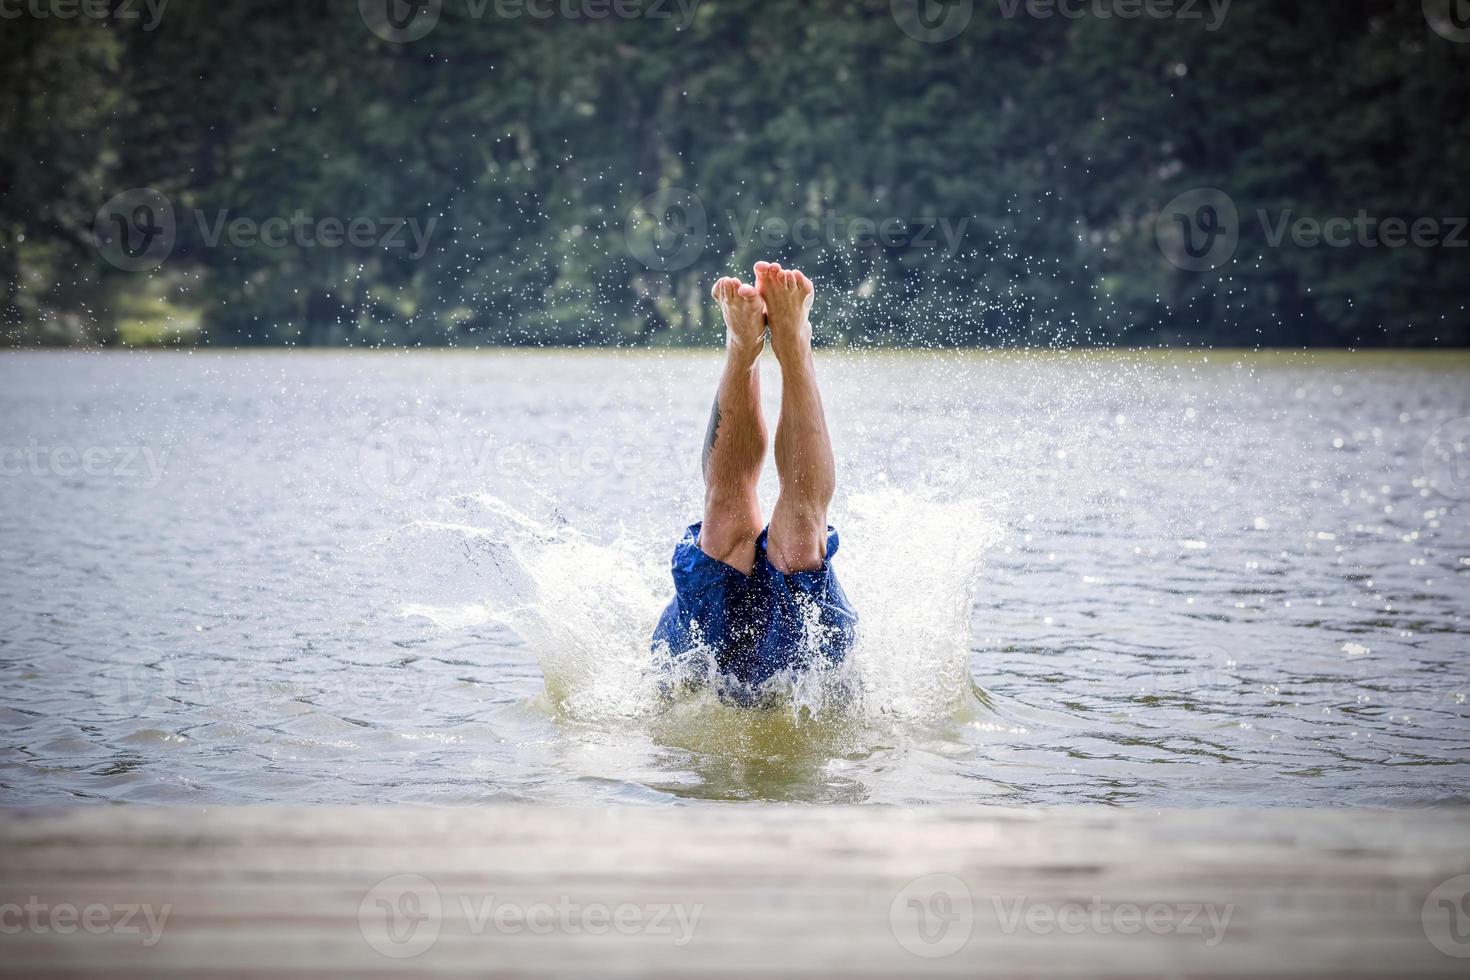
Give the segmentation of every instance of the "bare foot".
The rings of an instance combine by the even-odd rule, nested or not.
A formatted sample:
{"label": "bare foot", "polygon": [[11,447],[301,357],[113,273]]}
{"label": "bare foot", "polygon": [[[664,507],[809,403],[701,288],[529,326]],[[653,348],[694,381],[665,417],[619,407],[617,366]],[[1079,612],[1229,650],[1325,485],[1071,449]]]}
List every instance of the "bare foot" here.
{"label": "bare foot", "polygon": [[738,278],[722,278],[713,286],[712,295],[721,307],[727,329],[726,347],[730,353],[748,356],[751,361],[758,357],[764,348],[767,327],[765,306],[756,287],[744,284]]}
{"label": "bare foot", "polygon": [[809,316],[813,301],[814,289],[812,282],[799,271],[782,269],[779,264],[761,262],[754,265],[760,298],[765,302],[766,317],[770,327],[772,347],[779,359],[783,360],[790,356],[797,356],[810,351],[812,332]]}

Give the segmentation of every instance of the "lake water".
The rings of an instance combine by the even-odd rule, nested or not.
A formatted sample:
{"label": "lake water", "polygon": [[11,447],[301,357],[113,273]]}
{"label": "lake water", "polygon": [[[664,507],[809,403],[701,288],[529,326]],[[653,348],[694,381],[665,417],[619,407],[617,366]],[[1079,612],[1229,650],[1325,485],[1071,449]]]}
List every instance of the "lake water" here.
{"label": "lake water", "polygon": [[[668,551],[699,510],[698,455],[718,360],[710,353],[295,353],[28,353],[0,355],[0,801],[475,803],[512,799],[564,803],[774,800],[811,803],[1420,804],[1463,802],[1470,784],[1470,453],[1470,359],[1460,355],[1034,354],[841,354],[818,359],[841,470],[832,519],[844,536],[835,567],[864,622],[849,676],[861,696],[846,707],[802,684],[779,709],[742,712],[701,696],[662,701],[646,640],[669,590]],[[780,376],[768,364],[766,394],[773,420]]]}

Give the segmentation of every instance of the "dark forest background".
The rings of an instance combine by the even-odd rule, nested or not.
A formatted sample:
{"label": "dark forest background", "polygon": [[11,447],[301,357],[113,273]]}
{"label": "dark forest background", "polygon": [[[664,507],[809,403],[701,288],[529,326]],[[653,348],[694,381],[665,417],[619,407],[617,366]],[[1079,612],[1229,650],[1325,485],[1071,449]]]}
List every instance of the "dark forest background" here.
{"label": "dark forest background", "polygon": [[[542,0],[538,18],[516,4],[444,0],[437,25],[419,40],[383,40],[358,0],[172,0],[154,25],[142,0],[106,3],[111,17],[56,17],[59,0],[9,0],[0,36],[0,340],[9,345],[195,343],[250,345],[710,344],[722,335],[705,293],[715,278],[771,257],[804,269],[819,283],[818,334],[825,343],[863,345],[1119,344],[1409,346],[1470,345],[1470,234],[1451,219],[1470,214],[1470,42],[1470,1],[1446,0],[1439,25],[1433,0],[1234,0],[1220,24],[1202,0],[1196,18],[1104,17],[1131,2],[1076,3],[1082,17],[1033,17],[1005,0],[978,0],[956,37],[935,39],[969,4],[868,0],[625,0],[640,16],[616,16],[609,0]],[[1238,210],[1238,246],[1217,269],[1188,270],[1169,260],[1158,230],[1172,200],[1201,187],[1221,190]],[[219,218],[257,223],[293,217],[366,221],[386,234],[400,218],[434,229],[421,253],[389,243],[271,245],[209,234]],[[1279,219],[1358,217],[1434,221],[1442,237],[1393,248],[1269,238]],[[117,197],[166,201],[174,214],[172,246],[154,268],[119,268],[104,212]],[[399,0],[383,0],[405,24],[425,11]]]}

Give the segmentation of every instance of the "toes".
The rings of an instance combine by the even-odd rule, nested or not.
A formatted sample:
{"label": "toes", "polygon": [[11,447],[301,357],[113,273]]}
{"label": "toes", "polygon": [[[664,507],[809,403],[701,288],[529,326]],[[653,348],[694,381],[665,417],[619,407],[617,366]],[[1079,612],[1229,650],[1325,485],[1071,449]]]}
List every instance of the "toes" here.
{"label": "toes", "polygon": [[754,285],[744,283],[737,277],[722,277],[713,285],[712,294],[715,299],[723,304],[729,304],[740,300],[749,301],[759,299],[759,289]]}
{"label": "toes", "polygon": [[814,291],[814,287],[812,281],[803,273],[799,271],[795,273],[798,288],[805,292],[810,292]]}

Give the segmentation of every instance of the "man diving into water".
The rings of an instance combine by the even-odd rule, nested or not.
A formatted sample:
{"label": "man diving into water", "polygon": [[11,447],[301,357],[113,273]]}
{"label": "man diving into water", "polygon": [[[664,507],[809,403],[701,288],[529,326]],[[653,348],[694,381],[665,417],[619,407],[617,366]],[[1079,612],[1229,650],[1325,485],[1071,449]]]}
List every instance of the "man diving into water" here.
{"label": "man diving into water", "polygon": [[[703,521],[690,527],[673,554],[672,571],[677,595],[662,614],[654,635],[654,647],[665,646],[676,661],[711,657],[722,692],[746,704],[754,701],[760,687],[780,673],[843,660],[851,646],[857,619],[831,568],[838,547],[838,535],[827,523],[827,510],[835,490],[835,462],[814,370],[810,313],[814,290],[811,281],[800,272],[764,262],[755,264],[755,285],[724,277],[712,289],[726,323],[726,356],[702,453],[705,499]],[[769,433],[761,412],[758,359],[765,347],[767,331],[784,380],[774,448],[780,488],[768,527],[764,526],[757,490]]]}

